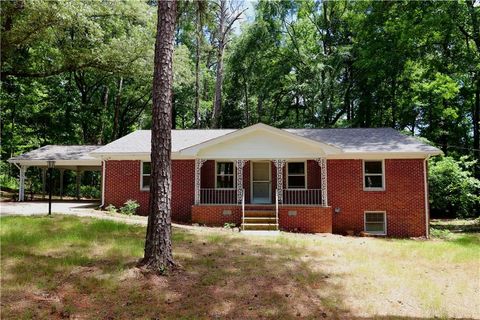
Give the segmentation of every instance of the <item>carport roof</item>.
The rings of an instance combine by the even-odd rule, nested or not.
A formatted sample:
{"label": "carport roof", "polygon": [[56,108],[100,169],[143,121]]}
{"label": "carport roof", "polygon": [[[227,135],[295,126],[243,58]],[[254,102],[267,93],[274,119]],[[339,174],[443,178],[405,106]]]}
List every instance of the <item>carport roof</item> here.
{"label": "carport roof", "polygon": [[77,167],[75,166],[94,167],[101,167],[101,160],[88,155],[93,151],[101,147],[100,145],[47,145],[42,147],[9,159],[8,162],[22,165],[33,166],[47,166],[47,161],[54,160],[56,167],[62,166]]}

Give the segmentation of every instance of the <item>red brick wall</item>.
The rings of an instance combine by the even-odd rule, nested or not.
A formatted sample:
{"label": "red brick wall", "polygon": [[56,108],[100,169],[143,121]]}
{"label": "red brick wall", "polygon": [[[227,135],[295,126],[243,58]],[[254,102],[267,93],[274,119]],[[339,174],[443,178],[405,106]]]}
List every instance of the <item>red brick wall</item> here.
{"label": "red brick wall", "polygon": [[[192,215],[192,221],[196,223],[204,224],[210,226],[222,226],[226,223],[234,223],[240,225],[242,221],[242,213],[241,206],[235,205],[195,205],[191,207]],[[232,211],[230,215],[225,215],[223,211],[228,210]]]}
{"label": "red brick wall", "polygon": [[333,213],[333,233],[344,233],[348,230],[352,230],[356,233],[364,230],[364,211],[386,211],[387,217],[387,235],[401,237],[412,236],[425,236],[425,219],[424,178],[423,169],[423,159],[400,159],[390,160],[386,159],[385,164],[385,191],[363,191],[363,160],[328,160],[328,201],[333,210],[340,207],[341,213]]}
{"label": "red brick wall", "polygon": [[332,233],[332,211],[331,207],[319,207],[297,206],[279,206],[279,224],[281,230],[290,231],[295,231],[307,233]]}
{"label": "red brick wall", "polygon": [[[118,161],[110,160],[106,162],[105,189],[105,206],[112,204],[120,208],[129,199],[137,200],[140,205],[138,213],[142,215],[147,215],[148,211],[149,191],[140,190],[140,170],[141,161],[135,160],[124,160]],[[194,202],[194,160],[172,160],[172,204],[172,219],[175,221],[186,222],[191,220],[191,206]]]}

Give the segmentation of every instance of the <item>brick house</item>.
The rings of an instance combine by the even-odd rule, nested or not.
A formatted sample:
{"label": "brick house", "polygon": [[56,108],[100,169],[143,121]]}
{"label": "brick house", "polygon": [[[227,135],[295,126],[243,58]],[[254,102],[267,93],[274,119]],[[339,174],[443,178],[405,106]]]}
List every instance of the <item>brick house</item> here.
{"label": "brick house", "polygon": [[[431,156],[441,154],[440,150],[389,128],[369,129],[279,129],[263,124],[257,124],[240,130],[172,130],[172,220],[180,222],[190,222],[216,226],[232,223],[239,225],[245,230],[282,230],[312,233],[358,233],[363,231],[374,234],[399,237],[428,236],[429,213],[428,208],[427,159]],[[100,160],[103,174],[102,193],[102,204],[120,206],[128,199],[137,200],[140,205],[139,214],[147,215],[148,208],[150,173],[150,131],[139,130],[90,152],[89,156]]]}

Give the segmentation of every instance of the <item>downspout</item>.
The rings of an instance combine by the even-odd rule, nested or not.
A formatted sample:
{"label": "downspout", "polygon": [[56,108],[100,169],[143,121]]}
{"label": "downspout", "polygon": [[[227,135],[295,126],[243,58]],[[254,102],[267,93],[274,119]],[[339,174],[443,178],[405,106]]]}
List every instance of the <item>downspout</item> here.
{"label": "downspout", "polygon": [[105,204],[105,181],[106,161],[104,160],[102,160],[102,184],[101,199],[101,203],[100,208],[103,209]]}
{"label": "downspout", "polygon": [[425,233],[427,240],[429,237],[429,210],[428,187],[427,168],[427,162],[430,156],[429,154],[424,160],[424,186],[425,206],[425,217],[426,235]]}

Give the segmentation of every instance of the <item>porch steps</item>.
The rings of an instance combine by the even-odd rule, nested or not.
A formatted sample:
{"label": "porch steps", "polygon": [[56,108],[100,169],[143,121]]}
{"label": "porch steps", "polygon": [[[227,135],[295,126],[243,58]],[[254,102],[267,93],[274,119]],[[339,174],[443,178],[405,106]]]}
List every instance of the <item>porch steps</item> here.
{"label": "porch steps", "polygon": [[278,220],[277,222],[275,211],[269,210],[260,210],[256,208],[252,210],[245,210],[244,217],[244,222],[242,225],[242,230],[247,231],[278,231]]}

